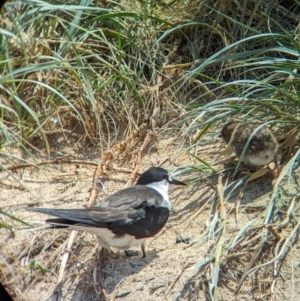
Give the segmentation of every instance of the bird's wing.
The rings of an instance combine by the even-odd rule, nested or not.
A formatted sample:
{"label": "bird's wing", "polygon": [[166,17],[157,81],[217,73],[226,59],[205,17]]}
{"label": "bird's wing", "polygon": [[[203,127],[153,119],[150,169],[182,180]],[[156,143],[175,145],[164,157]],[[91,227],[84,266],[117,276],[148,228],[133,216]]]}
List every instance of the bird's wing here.
{"label": "bird's wing", "polygon": [[129,206],[126,210],[122,210],[111,208],[93,207],[89,214],[91,218],[96,224],[99,223],[99,226],[105,222],[106,227],[112,231],[117,237],[122,237],[125,233],[133,236],[137,239],[149,237],[153,236],[160,231],[165,224],[168,218],[169,214],[169,209],[165,207],[151,206],[145,201],[141,203],[140,202],[138,208],[133,208]]}
{"label": "bird's wing", "polygon": [[78,224],[89,226],[112,228],[121,233],[123,227],[125,232],[125,225],[129,225],[131,226],[145,218],[146,214],[150,216],[154,215],[159,206],[162,199],[161,195],[154,189],[144,186],[135,186],[120,191],[113,194],[102,204],[99,206],[90,207],[85,209],[58,209],[36,208],[27,208],[28,210],[55,216],[59,219],[47,219],[46,222],[56,225],[63,226],[70,226]]}
{"label": "bird's wing", "polygon": [[151,207],[152,206],[156,207],[156,208],[160,206],[163,200],[161,195],[154,189],[146,186],[140,185],[142,186],[135,186],[124,189],[117,192],[109,196],[100,206],[102,208],[109,208],[113,209],[113,208],[126,211],[134,208],[138,208],[141,206],[147,206]]}
{"label": "bird's wing", "polygon": [[113,194],[104,202],[99,206],[90,207],[89,216],[96,222],[107,222],[105,223],[119,222],[128,223],[134,220],[136,221],[145,217],[145,208],[153,208],[153,210],[158,208],[163,200],[162,196],[155,190],[151,188],[144,186],[135,186],[117,192]]}
{"label": "bird's wing", "polygon": [[98,207],[92,207],[89,214],[93,221],[98,221],[105,222],[109,228],[114,232],[116,236],[122,236],[125,234],[133,235],[137,239],[153,236],[160,231],[167,221],[169,214],[169,209],[164,207],[160,207],[163,200],[162,196],[155,190],[146,186],[135,186],[117,192],[109,197],[107,200]]}

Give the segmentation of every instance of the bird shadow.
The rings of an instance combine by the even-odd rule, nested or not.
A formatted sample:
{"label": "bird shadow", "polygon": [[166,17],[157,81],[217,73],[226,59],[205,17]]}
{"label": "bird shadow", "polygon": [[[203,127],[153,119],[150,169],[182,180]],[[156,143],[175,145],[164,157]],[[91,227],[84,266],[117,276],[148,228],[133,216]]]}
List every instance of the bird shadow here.
{"label": "bird shadow", "polygon": [[72,290],[73,291],[70,301],[87,300],[107,300],[108,296],[115,298],[123,297],[131,293],[130,288],[121,285],[129,276],[137,274],[145,267],[152,262],[153,259],[158,257],[156,250],[146,250],[146,258],[142,258],[141,252],[136,256],[128,257],[121,251],[103,255],[100,260],[98,254],[94,254],[95,259],[94,259],[88,264],[78,280],[78,275],[72,274],[69,279],[70,283],[76,283]]}

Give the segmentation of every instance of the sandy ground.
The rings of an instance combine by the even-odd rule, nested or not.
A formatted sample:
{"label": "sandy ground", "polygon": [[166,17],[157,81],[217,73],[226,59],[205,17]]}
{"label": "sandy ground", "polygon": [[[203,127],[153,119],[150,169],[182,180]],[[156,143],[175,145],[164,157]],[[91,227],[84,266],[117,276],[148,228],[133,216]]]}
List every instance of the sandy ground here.
{"label": "sandy ground", "polygon": [[[216,192],[217,177],[211,177],[211,172],[197,172],[187,175],[178,175],[178,166],[203,166],[199,161],[189,156],[177,157],[178,153],[182,147],[182,141],[159,137],[159,150],[150,147],[143,155],[140,172],[151,166],[161,165],[171,172],[175,171],[178,179],[187,180],[196,177],[202,177],[199,181],[190,184],[184,189],[177,187],[171,189],[172,211],[166,227],[157,235],[146,242],[147,257],[142,259],[141,254],[135,257],[127,258],[122,251],[105,255],[102,264],[98,261],[99,249],[93,236],[86,233],[78,233],[72,249],[67,251],[71,254],[60,288],[61,299],[74,301],[117,300],[127,301],[146,300],[210,300],[209,288],[214,264],[205,265],[200,268],[187,270],[216,252],[216,244],[219,240],[218,203]],[[279,236],[268,234],[268,238],[258,253],[261,238],[255,239],[255,235],[263,233],[261,215],[269,201],[275,181],[270,174],[249,183],[239,208],[239,214],[236,219],[235,208],[241,186],[226,199],[226,221],[225,246],[220,261],[218,300],[300,300],[300,245],[297,234],[291,237],[292,230],[297,226],[299,208],[298,201],[299,163],[295,163],[292,179],[287,180],[280,187],[280,198],[277,202],[274,223],[284,221],[291,199],[295,199],[294,214],[285,227],[275,229]],[[0,228],[0,254],[1,280],[16,299],[24,301],[47,300],[57,285],[57,276],[70,231],[64,230],[44,230],[26,231],[28,227],[14,221],[16,237],[13,238],[8,230]],[[18,170],[9,176],[4,171],[1,175],[0,208],[5,211],[39,227],[45,226],[36,222],[45,220],[45,215],[25,211],[26,206],[65,208],[79,208],[87,205],[95,166],[67,164],[55,165],[44,165],[41,169],[27,168]],[[101,202],[104,197],[124,187],[130,175],[119,168],[133,170],[134,157],[127,161],[117,158],[112,161],[110,170],[102,178],[106,192],[99,191],[97,202]],[[79,160],[90,162],[100,162],[99,150],[93,147],[76,149],[64,145],[63,154],[73,154]],[[251,266],[256,266],[274,259],[286,241],[288,250],[276,261],[255,271],[246,277],[238,294],[234,294],[239,281],[255,254],[259,254]],[[225,146],[217,140],[206,143],[197,149],[197,155],[209,162],[215,161],[216,154]],[[243,240],[230,248],[242,227],[255,218],[259,219],[249,227]],[[100,282],[107,295],[106,299],[100,292]],[[1,215],[1,219],[12,223],[9,218]],[[180,239],[187,239],[189,243],[179,242]],[[49,158],[40,158],[39,161],[45,161]],[[228,197],[229,189],[224,192]],[[223,182],[227,180],[226,173]],[[243,174],[236,175],[242,178]],[[26,190],[22,190],[22,184]]]}

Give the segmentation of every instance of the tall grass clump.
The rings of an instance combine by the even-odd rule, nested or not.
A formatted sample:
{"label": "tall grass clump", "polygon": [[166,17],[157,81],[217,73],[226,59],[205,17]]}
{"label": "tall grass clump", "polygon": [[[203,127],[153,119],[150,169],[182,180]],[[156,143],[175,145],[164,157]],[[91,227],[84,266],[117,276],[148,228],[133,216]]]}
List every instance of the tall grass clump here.
{"label": "tall grass clump", "polygon": [[[1,56],[0,71],[2,75],[0,81],[1,113],[1,137],[2,144],[20,146],[23,150],[36,147],[36,139],[41,140],[45,150],[50,153],[49,137],[59,132],[69,136],[75,132],[95,144],[100,144],[102,148],[120,138],[121,134],[127,133],[134,129],[145,119],[151,117],[155,107],[159,109],[161,105],[153,88],[157,80],[157,64],[155,60],[155,50],[151,47],[162,28],[171,26],[170,22],[156,15],[153,7],[145,2],[129,3],[95,3],[85,0],[76,5],[71,2],[53,2],[35,1],[6,3],[4,11],[4,17],[1,21]],[[168,110],[172,107],[165,101],[164,109]]]}
{"label": "tall grass clump", "polygon": [[[275,5],[268,1],[253,3],[244,1],[240,6],[233,2],[227,7],[210,7],[210,12],[214,19],[213,26],[193,21],[184,25],[184,30],[190,41],[196,28],[203,28],[210,32],[213,43],[203,43],[202,52],[205,48],[207,56],[195,59],[190,55],[189,60],[194,63],[189,65],[189,69],[183,70],[177,81],[173,83],[174,94],[179,95],[184,91],[187,100],[178,126],[183,129],[190,142],[187,151],[199,160],[199,166],[181,168],[182,172],[193,171],[195,180],[203,178],[199,171],[209,164],[215,173],[224,173],[224,204],[216,198],[213,202],[207,228],[195,245],[199,246],[214,237],[214,243],[208,244],[210,260],[204,262],[200,260],[192,269],[201,269],[210,262],[214,262],[211,272],[209,291],[212,300],[217,300],[218,282],[222,282],[222,275],[227,275],[224,279],[230,278],[233,283],[239,282],[235,290],[236,295],[249,275],[253,273],[259,278],[259,270],[266,274],[271,273],[273,278],[269,288],[273,291],[282,261],[295,240],[299,225],[298,219],[292,216],[300,209],[295,204],[296,195],[289,191],[290,185],[298,185],[296,171],[299,166],[299,128],[300,124],[299,71],[299,18],[300,8],[299,3],[291,2],[288,7],[282,7],[278,1]],[[272,126],[280,145],[281,163],[281,170],[273,185],[273,189],[266,204],[257,209],[256,218],[250,221],[231,239],[225,238],[224,221],[218,211],[225,206],[228,214],[234,212],[238,215],[236,204],[241,199],[236,194],[252,173],[241,174],[235,169],[216,166],[197,155],[194,149],[212,140],[217,144],[221,126],[231,119],[236,119],[242,122],[255,122]],[[244,262],[244,269],[240,276],[236,271],[237,263],[234,259],[237,255],[240,263]],[[285,212],[287,218],[278,218],[278,212]],[[164,34],[163,38],[177,30],[173,28]],[[284,237],[279,233],[284,228],[288,232]],[[258,246],[250,251],[248,247],[254,244]],[[218,223],[214,220],[219,215]],[[272,267],[277,271],[272,272]],[[207,51],[210,46],[211,52]]]}

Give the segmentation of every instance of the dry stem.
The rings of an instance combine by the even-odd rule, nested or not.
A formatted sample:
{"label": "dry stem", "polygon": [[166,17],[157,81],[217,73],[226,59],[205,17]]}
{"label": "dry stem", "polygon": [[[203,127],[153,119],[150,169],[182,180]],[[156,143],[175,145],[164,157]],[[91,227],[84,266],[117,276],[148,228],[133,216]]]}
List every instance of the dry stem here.
{"label": "dry stem", "polygon": [[135,166],[133,172],[132,172],[128,181],[125,186],[126,187],[128,187],[132,185],[136,177],[136,175],[138,171],[141,161],[142,155],[142,153],[148,144],[151,139],[151,137],[153,133],[149,130],[148,129],[147,134],[142,145],[139,150],[135,163]]}
{"label": "dry stem", "polygon": [[[253,255],[257,257],[253,261],[254,257],[252,259],[248,267],[244,273],[241,279],[235,292],[235,294],[237,294],[243,282],[248,275],[253,272],[256,271],[261,268],[277,262],[278,260],[283,258],[286,254],[287,253],[287,249],[291,247],[292,244],[291,241],[294,238],[300,227],[300,223],[298,220],[298,222],[289,236],[285,241],[279,253],[271,260],[267,262],[254,267],[251,270],[250,268],[253,263],[256,259],[260,252],[263,245],[267,238],[267,236],[266,235],[264,239],[258,248],[258,252]],[[281,243],[283,240],[278,241]]]}
{"label": "dry stem", "polygon": [[93,162],[85,161],[81,160],[77,160],[67,159],[66,157],[72,156],[73,155],[68,155],[66,156],[57,158],[53,160],[35,163],[21,164],[15,165],[7,168],[7,170],[16,171],[14,170],[21,169],[31,167],[36,167],[36,168],[40,166],[50,165],[69,164],[75,164],[86,165],[97,166],[97,163]]}
{"label": "dry stem", "polygon": [[226,239],[225,234],[226,236],[226,209],[224,204],[223,187],[222,180],[223,174],[221,173],[218,178],[218,184],[216,185],[218,197],[219,199],[219,206],[220,218],[222,230],[220,236],[219,241],[216,247],[215,254],[215,259],[212,265],[212,273],[211,282],[209,290],[212,300],[216,300],[217,296],[217,288],[219,276],[220,266],[220,260],[224,247]]}

